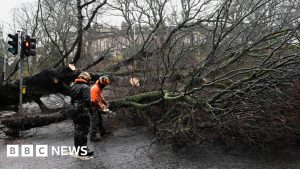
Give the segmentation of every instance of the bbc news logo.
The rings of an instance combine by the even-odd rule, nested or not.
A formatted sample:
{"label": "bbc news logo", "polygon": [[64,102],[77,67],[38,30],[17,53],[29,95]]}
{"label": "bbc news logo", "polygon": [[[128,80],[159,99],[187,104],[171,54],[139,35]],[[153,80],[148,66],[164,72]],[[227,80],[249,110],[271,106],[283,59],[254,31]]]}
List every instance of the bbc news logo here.
{"label": "bbc news logo", "polygon": [[49,155],[54,156],[74,155],[79,155],[80,152],[81,154],[82,155],[87,155],[87,147],[85,146],[78,147],[70,146],[57,146],[39,145],[7,145],[7,157],[48,157]]}

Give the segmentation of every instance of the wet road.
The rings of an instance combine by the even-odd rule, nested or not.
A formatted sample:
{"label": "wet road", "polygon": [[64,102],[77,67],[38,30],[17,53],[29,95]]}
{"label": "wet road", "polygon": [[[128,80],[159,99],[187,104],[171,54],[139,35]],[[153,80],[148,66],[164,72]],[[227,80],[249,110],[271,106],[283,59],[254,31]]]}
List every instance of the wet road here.
{"label": "wet road", "polygon": [[295,148],[286,149],[278,153],[268,153],[256,155],[250,155],[243,152],[233,153],[229,153],[218,147],[213,147],[185,149],[176,152],[172,151],[170,146],[154,144],[151,145],[151,136],[145,128],[124,128],[114,131],[113,135],[108,137],[97,143],[89,143],[96,154],[94,158],[85,161],[69,156],[27,157],[6,157],[6,144],[30,144],[37,145],[46,144],[50,146],[73,146],[73,125],[69,122],[62,123],[54,124],[47,127],[39,128],[29,131],[23,138],[14,140],[4,139],[0,139],[0,168],[29,169],[54,168],[69,169],[93,168],[114,169],[125,169],[164,168],[175,168],[173,169],[181,168],[220,169],[238,169],[242,168],[249,169],[300,169],[300,149]]}

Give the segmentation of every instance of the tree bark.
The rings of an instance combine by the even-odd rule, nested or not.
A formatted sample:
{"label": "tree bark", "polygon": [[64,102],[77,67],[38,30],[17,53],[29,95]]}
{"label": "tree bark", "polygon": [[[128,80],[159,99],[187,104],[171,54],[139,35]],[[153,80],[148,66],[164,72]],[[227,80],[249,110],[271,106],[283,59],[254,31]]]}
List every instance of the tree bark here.
{"label": "tree bark", "polygon": [[18,131],[22,131],[31,129],[32,128],[45,126],[49,125],[53,123],[57,123],[66,120],[71,110],[72,109],[68,109],[58,112],[47,115],[31,116],[14,117],[5,119],[1,121],[1,125],[2,124],[7,128],[10,130]]}
{"label": "tree bark", "polygon": [[[73,71],[67,67],[59,68],[48,69],[41,72],[32,76],[25,77],[23,83],[26,88],[26,92],[23,96],[24,103],[33,101],[39,99],[44,96],[57,93],[61,93],[65,95],[69,95],[70,88],[69,85],[78,76],[81,71],[79,70]],[[0,85],[0,110],[5,107],[19,104],[19,80],[15,80],[8,82],[2,82]]]}

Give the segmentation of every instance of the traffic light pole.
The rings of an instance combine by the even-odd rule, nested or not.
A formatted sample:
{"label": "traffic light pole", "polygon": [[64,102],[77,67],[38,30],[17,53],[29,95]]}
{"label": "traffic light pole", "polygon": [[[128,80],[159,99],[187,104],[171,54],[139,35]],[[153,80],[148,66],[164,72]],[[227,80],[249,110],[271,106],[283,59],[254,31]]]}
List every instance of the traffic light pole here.
{"label": "traffic light pole", "polygon": [[8,51],[14,55],[18,55],[19,57],[19,103],[19,110],[18,112],[20,116],[22,114],[23,94],[25,94],[26,90],[26,88],[23,88],[23,73],[24,57],[27,56],[35,56],[36,54],[36,50],[35,52],[36,46],[36,39],[35,37],[31,37],[22,32],[18,31],[16,34],[12,35],[13,34],[8,34],[8,36],[11,40],[7,43],[12,46],[9,49],[8,47]]}
{"label": "traffic light pole", "polygon": [[3,73],[3,80],[6,80],[6,71],[7,67],[6,69],[7,60],[7,56],[4,56],[4,65],[3,70],[4,68]]}
{"label": "traffic light pole", "polygon": [[22,33],[18,31],[18,51],[20,51],[19,54],[20,61],[19,64],[19,81],[20,79],[19,91],[20,95],[19,96],[19,112],[18,112],[20,116],[22,113],[23,97],[22,87],[23,89],[23,68],[24,60],[21,44],[22,46],[22,38],[23,34]]}

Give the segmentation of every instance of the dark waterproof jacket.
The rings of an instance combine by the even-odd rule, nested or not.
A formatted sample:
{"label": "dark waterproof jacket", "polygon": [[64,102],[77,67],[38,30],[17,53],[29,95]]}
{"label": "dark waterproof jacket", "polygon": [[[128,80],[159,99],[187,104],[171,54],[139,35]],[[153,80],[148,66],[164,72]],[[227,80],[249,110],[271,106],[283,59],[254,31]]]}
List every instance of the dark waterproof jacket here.
{"label": "dark waterproof jacket", "polygon": [[76,79],[75,81],[75,85],[72,87],[71,92],[71,103],[74,108],[79,109],[86,108],[90,110],[91,110],[92,106],[90,100],[90,88],[88,85],[87,81],[86,81],[82,79]]}

